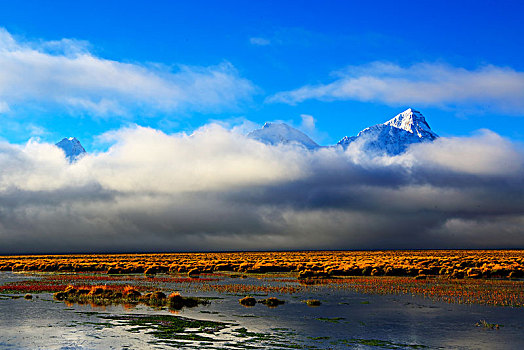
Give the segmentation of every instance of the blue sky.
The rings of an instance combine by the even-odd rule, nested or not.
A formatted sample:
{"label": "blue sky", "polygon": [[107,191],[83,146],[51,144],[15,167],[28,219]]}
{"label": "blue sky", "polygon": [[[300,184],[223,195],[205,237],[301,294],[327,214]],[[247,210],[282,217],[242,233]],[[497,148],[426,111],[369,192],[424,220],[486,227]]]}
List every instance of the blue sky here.
{"label": "blue sky", "polygon": [[[4,56],[18,74],[13,84],[8,78],[0,89],[1,137],[11,142],[23,143],[33,136],[52,143],[68,135],[77,136],[88,149],[104,148],[95,139],[96,135],[133,123],[152,127],[169,133],[181,131],[189,132],[211,121],[221,121],[231,125],[246,120],[260,125],[267,121],[282,120],[301,128],[322,144],[331,144],[366,127],[386,120],[410,106],[422,111],[435,131],[443,136],[468,135],[483,127],[516,141],[524,141],[524,96],[524,26],[522,22],[523,4],[518,1],[375,1],[371,2],[343,1],[222,1],[160,2],[55,1],[0,2],[0,28],[14,43],[9,52],[19,54],[41,53],[43,57],[23,61]],[[105,81],[98,65],[109,62],[120,64],[121,74]],[[135,87],[151,97],[141,99],[139,91],[122,89],[118,82],[131,88],[137,76],[126,81],[130,71],[144,79]],[[78,64],[80,54],[93,58],[93,66]],[[303,126],[301,115],[312,115],[316,125]],[[69,64],[72,68],[55,79],[53,73]],[[181,97],[169,89],[187,90],[189,96]],[[11,68],[4,62],[4,78]],[[84,80],[95,75],[97,82]],[[158,85],[147,80],[153,75]]]}

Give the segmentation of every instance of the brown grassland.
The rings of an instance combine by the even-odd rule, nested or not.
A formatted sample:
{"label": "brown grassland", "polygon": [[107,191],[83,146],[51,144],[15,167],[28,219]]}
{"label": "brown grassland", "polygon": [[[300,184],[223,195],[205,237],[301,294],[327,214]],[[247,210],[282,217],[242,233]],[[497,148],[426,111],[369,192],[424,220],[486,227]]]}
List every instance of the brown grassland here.
{"label": "brown grassland", "polygon": [[410,276],[420,278],[431,276],[443,276],[455,279],[470,278],[474,279],[487,278],[524,278],[524,250],[420,250],[418,251],[315,251],[293,252],[253,252],[207,253],[139,254],[104,254],[0,256],[0,271],[90,272],[114,274],[144,273],[148,275],[159,273],[184,273],[195,275],[224,271],[261,274],[275,272],[294,272],[299,278],[345,276]]}
{"label": "brown grassland", "polygon": [[[313,292],[319,288],[328,288],[368,294],[404,294],[421,296],[429,299],[451,303],[474,304],[520,307],[524,307],[524,250],[422,250],[418,251],[332,251],[201,253],[144,254],[29,255],[25,256],[0,256],[0,270],[27,273],[46,272],[32,279],[6,283],[0,287],[0,292],[21,293],[58,292],[55,296],[60,300],[104,303],[109,302],[128,303],[135,297],[126,294],[127,287],[137,292],[137,302],[151,305],[161,301],[165,304],[173,303],[175,299],[151,297],[163,291],[168,294],[174,290],[181,290],[220,293],[240,295],[278,295]],[[254,284],[242,278],[248,276],[256,277],[260,281]]]}

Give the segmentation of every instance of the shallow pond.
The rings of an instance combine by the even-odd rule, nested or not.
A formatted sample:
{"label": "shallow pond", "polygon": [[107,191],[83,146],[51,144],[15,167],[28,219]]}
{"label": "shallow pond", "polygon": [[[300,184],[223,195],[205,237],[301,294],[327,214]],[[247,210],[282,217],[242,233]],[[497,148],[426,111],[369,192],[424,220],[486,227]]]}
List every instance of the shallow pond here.
{"label": "shallow pond", "polygon": [[[64,303],[53,300],[52,293],[33,294],[33,299],[13,298],[14,294],[0,294],[0,348],[13,349],[130,349],[153,348],[235,349],[261,348],[274,349],[296,348],[310,349],[412,349],[416,348],[469,349],[524,349],[524,308],[449,304],[406,295],[372,295],[319,286],[291,294],[270,293],[286,303],[272,309],[260,304],[250,307],[241,306],[237,300],[245,295],[204,291],[199,284],[172,284],[165,282],[161,287],[167,290],[179,290],[188,295],[212,298],[209,305],[180,310],[176,314],[166,309],[156,309],[143,305],[128,307],[117,305],[102,307]],[[269,283],[263,278],[249,277],[241,279],[219,278],[216,284],[262,285]],[[4,271],[0,276],[0,284],[12,281],[38,278],[34,275],[16,274]],[[319,299],[322,305],[315,307],[307,306],[303,301],[308,299]],[[475,325],[481,320],[500,325],[499,329]],[[271,285],[294,285],[289,280],[272,279]],[[266,297],[254,295],[258,300]]]}

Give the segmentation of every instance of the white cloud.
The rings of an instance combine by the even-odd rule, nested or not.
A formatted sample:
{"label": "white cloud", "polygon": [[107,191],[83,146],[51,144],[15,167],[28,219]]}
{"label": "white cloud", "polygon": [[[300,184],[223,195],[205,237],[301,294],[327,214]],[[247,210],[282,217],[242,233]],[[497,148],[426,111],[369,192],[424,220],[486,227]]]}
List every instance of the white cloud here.
{"label": "white cloud", "polygon": [[514,174],[517,175],[524,167],[522,153],[518,151],[511,142],[488,130],[481,130],[478,135],[471,137],[462,137],[440,138],[429,144],[422,144],[412,148],[405,157],[415,159],[425,167],[442,168],[462,173],[484,176],[493,176]]}
{"label": "white cloud", "polygon": [[256,89],[251,82],[241,77],[231,64],[225,63],[208,67],[178,66],[174,70],[167,67],[120,62],[97,57],[88,51],[88,44],[80,41],[64,39],[59,41],[43,42],[20,42],[4,29],[0,29],[0,112],[7,110],[8,105],[24,103],[34,103],[68,108],[72,111],[88,112],[99,115],[124,114],[135,112],[178,111],[182,110],[205,111],[236,107],[244,101],[249,100]]}
{"label": "white cloud", "polygon": [[524,152],[518,146],[488,131],[467,138],[441,138],[431,144],[415,144],[400,156],[369,158],[354,149],[324,148],[311,152],[291,145],[267,146],[217,124],[208,124],[189,135],[184,133],[168,134],[150,128],[135,126],[103,134],[100,138],[113,144],[108,151],[85,156],[71,165],[58,148],[35,139],[22,146],[0,142],[0,224],[1,252],[110,251],[253,249],[333,249],[485,247],[497,247],[493,232],[506,232],[503,244],[507,247],[522,247],[524,240],[522,199],[524,195]]}
{"label": "white cloud", "polygon": [[353,100],[369,102],[378,102],[393,106],[414,104],[424,106],[481,108],[487,110],[520,115],[524,115],[524,72],[520,72],[510,68],[487,65],[473,70],[437,63],[419,63],[408,67],[404,67],[391,63],[376,62],[365,65],[349,67],[343,71],[334,73],[336,78],[333,82],[325,84],[304,86],[295,90],[278,93],[268,98],[268,102],[280,102],[294,104],[310,99],[329,100]]}
{"label": "white cloud", "polygon": [[250,42],[252,45],[261,46],[266,46],[271,44],[271,41],[268,39],[260,37],[252,37],[250,38]]}
{"label": "white cloud", "polygon": [[250,132],[260,127],[260,125],[249,120],[244,117],[233,117],[229,118],[215,120],[210,120],[210,123],[218,125],[222,127],[231,131],[231,132],[243,135],[247,135]]}
{"label": "white cloud", "polygon": [[310,130],[311,131],[315,130],[315,124],[316,122],[313,116],[306,114],[301,114],[300,116],[302,120],[301,127],[302,128],[306,130]]}
{"label": "white cloud", "polygon": [[[107,134],[104,138],[116,141],[108,152],[96,156],[83,158],[77,165],[92,168],[90,171],[105,188],[118,191],[142,191],[164,193],[228,190],[234,188],[264,184],[295,179],[301,176],[299,164],[301,160],[291,148],[269,148],[255,141],[225,129],[214,123],[196,130],[192,135],[181,134],[169,135],[154,129],[139,127],[121,130]],[[286,165],[287,159],[290,165]],[[114,176],[115,172],[120,176]]]}

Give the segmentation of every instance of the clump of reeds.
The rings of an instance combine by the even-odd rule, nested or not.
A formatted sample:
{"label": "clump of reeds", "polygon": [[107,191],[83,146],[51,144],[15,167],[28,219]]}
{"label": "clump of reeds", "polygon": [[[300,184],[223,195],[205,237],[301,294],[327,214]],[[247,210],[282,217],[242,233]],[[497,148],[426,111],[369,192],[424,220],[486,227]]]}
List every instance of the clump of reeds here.
{"label": "clump of reeds", "polygon": [[169,308],[176,310],[182,309],[184,307],[194,307],[200,304],[206,304],[210,303],[207,300],[199,298],[193,297],[184,297],[179,294],[180,293],[174,292],[168,296],[167,301]]}
{"label": "clump of reeds", "polygon": [[256,305],[257,302],[255,298],[253,297],[247,296],[239,300],[239,303],[244,306],[248,307],[252,307]]}
{"label": "clump of reeds", "polygon": [[62,301],[84,303],[92,303],[96,305],[121,304],[132,304],[143,303],[150,306],[161,307],[168,306],[169,308],[178,310],[184,307],[193,307],[202,304],[208,304],[208,300],[194,297],[184,297],[177,293],[172,293],[168,296],[163,292],[158,290],[144,294],[141,293],[131,286],[126,286],[121,292],[112,290],[106,286],[93,286],[89,289],[83,288],[77,288],[70,285],[63,291],[55,292],[54,299]]}
{"label": "clump of reeds", "polygon": [[258,303],[261,303],[269,307],[277,307],[277,306],[285,303],[285,301],[283,300],[278,299],[274,297],[268,297],[270,298],[263,299],[258,301]]}
{"label": "clump of reeds", "polygon": [[499,328],[504,326],[502,325],[497,324],[489,323],[485,320],[480,320],[480,321],[476,323],[476,324],[477,327],[481,327],[491,329],[497,329],[495,330],[501,329]]}
{"label": "clump of reeds", "polygon": [[166,294],[160,291],[154,291],[143,296],[143,302],[151,306],[165,306],[166,302]]}
{"label": "clump of reeds", "polygon": [[312,299],[307,300],[303,301],[309,306],[315,307],[316,306],[320,306],[321,304],[320,300]]}
{"label": "clump of reeds", "polygon": [[126,286],[123,290],[122,294],[123,296],[124,297],[131,300],[137,300],[141,297],[141,293],[131,286]]}

